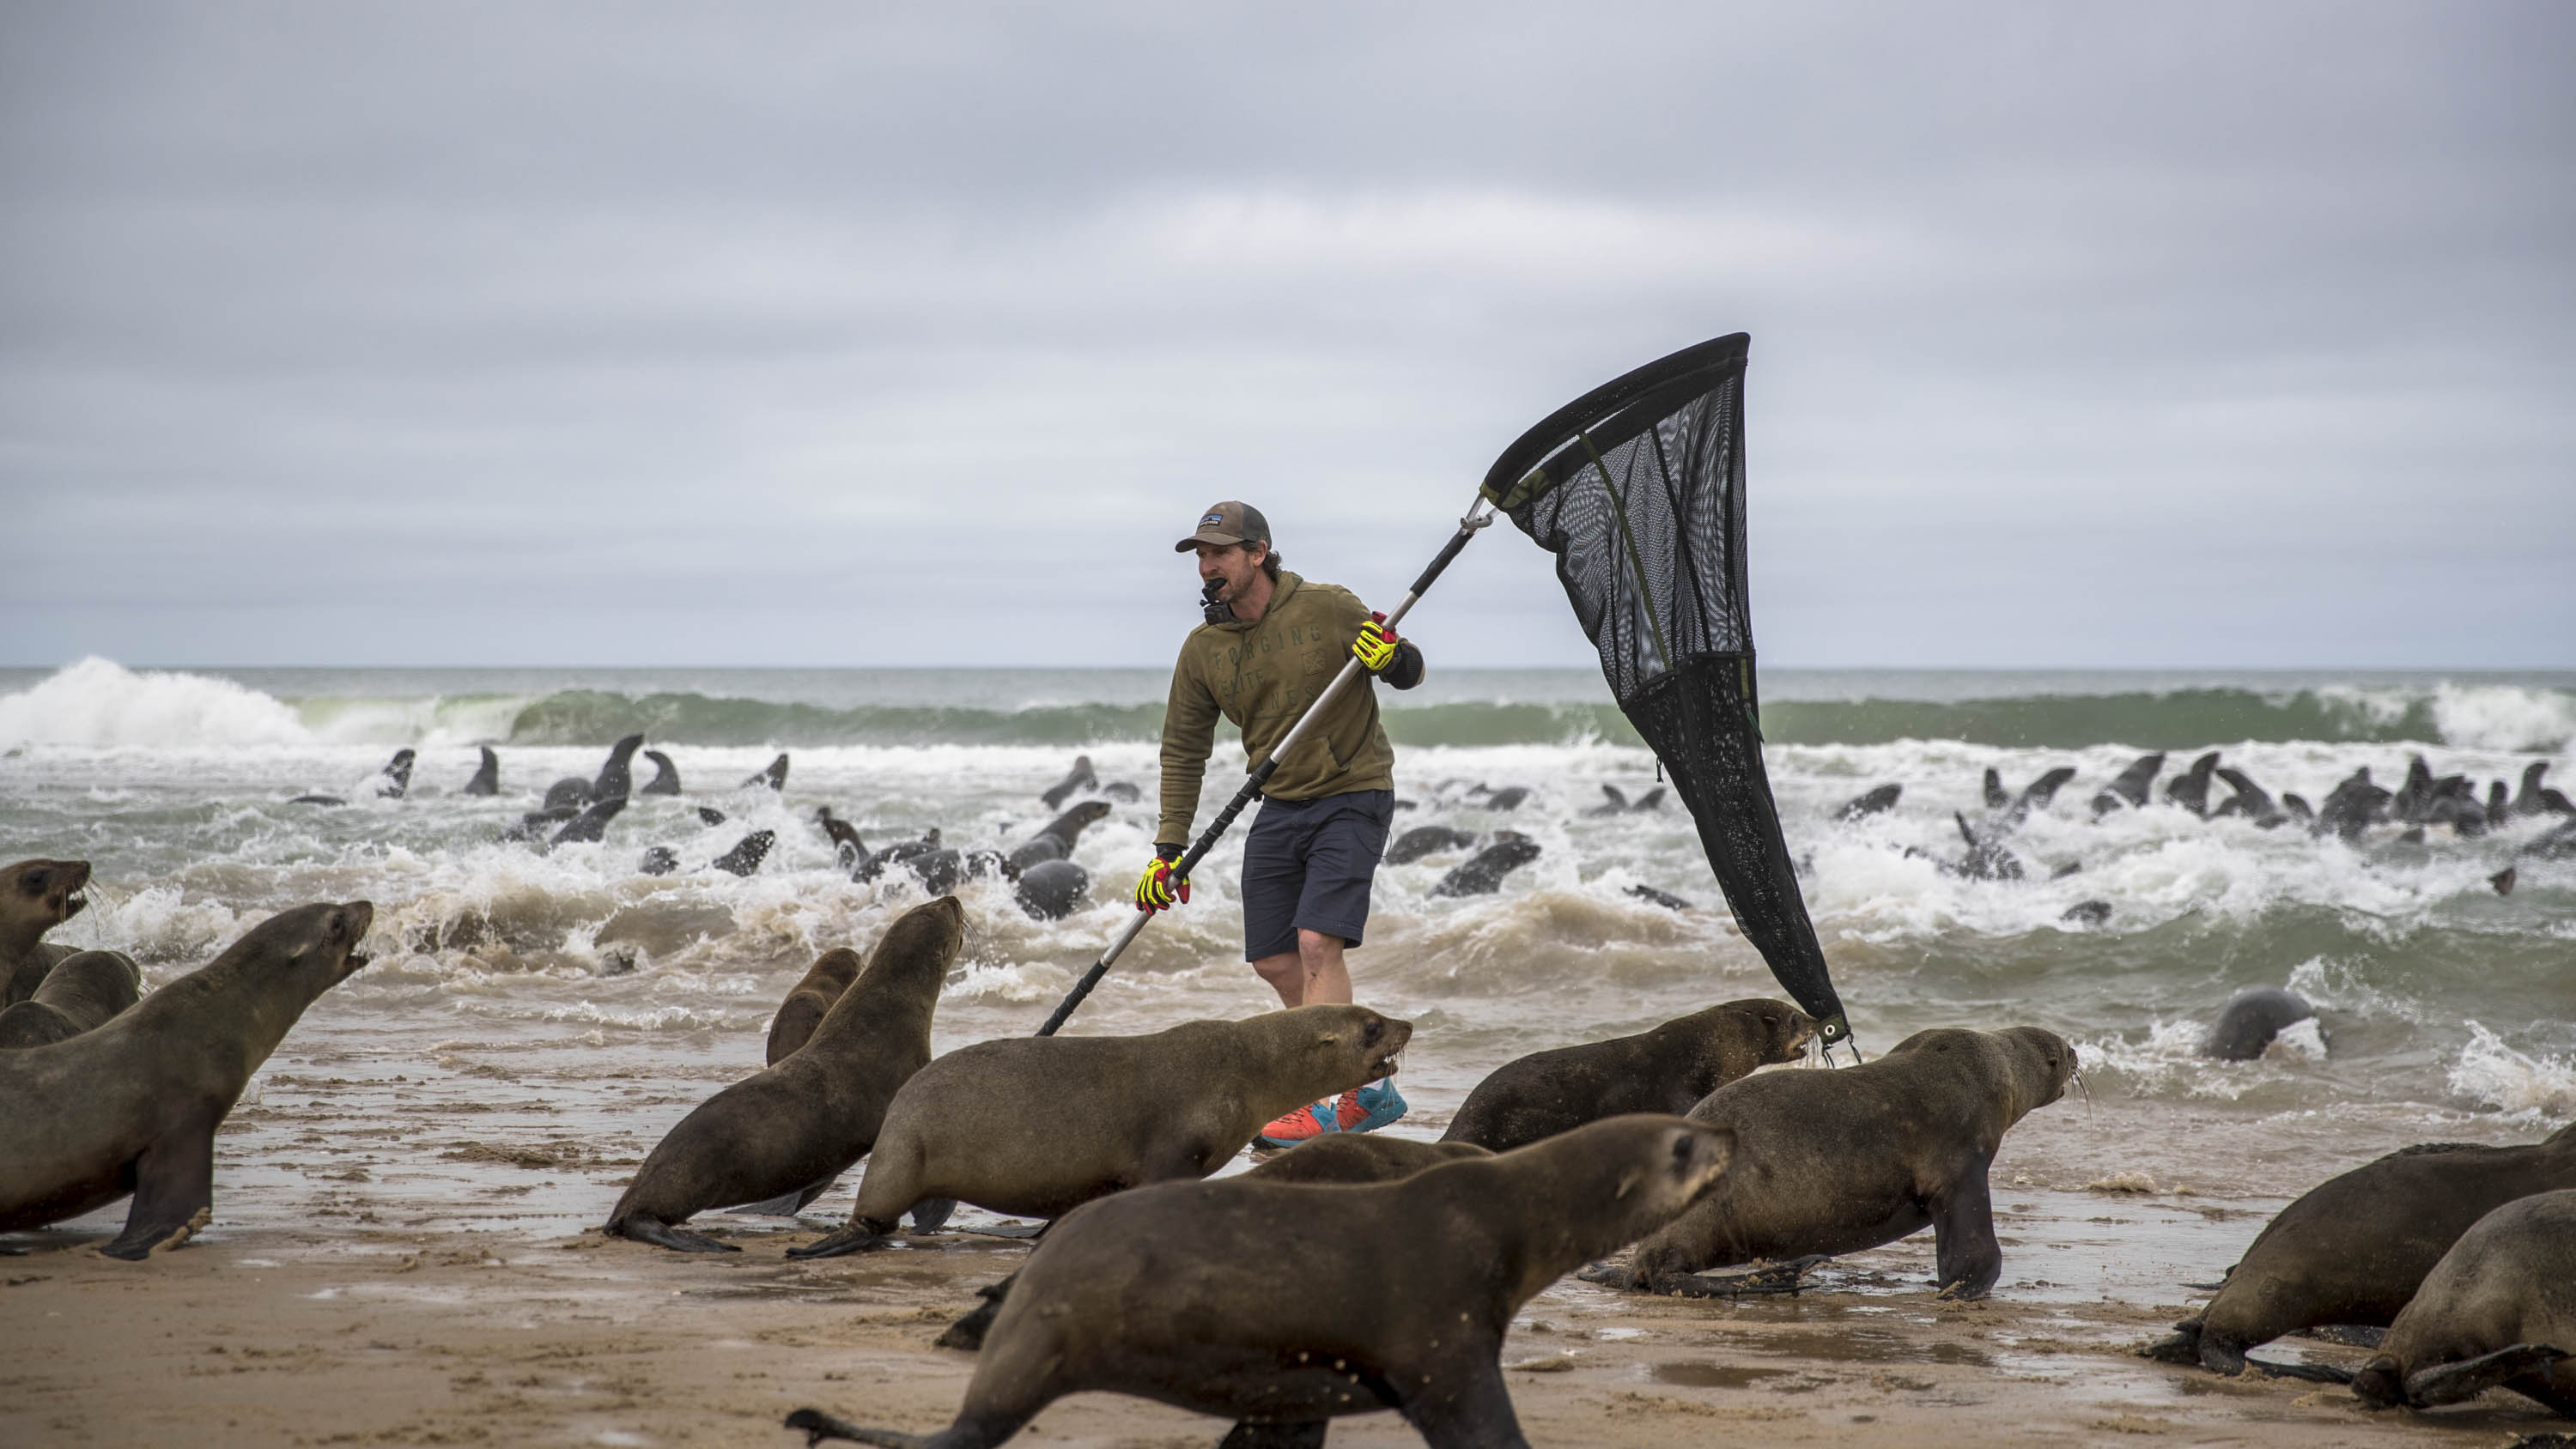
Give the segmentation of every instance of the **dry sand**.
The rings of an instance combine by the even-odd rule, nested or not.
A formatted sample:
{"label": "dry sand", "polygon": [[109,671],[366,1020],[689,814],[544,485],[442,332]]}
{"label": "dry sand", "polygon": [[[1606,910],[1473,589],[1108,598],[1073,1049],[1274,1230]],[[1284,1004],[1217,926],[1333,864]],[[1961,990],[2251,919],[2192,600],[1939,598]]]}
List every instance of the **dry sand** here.
{"label": "dry sand", "polygon": [[[11,1444],[557,1444],[793,1446],[782,1415],[810,1403],[870,1424],[920,1431],[945,1423],[975,1360],[931,1345],[941,1328],[1024,1256],[1024,1244],[951,1230],[894,1251],[804,1266],[779,1252],[802,1237],[721,1215],[700,1220],[747,1243],[743,1255],[685,1257],[593,1235],[394,1231],[364,1226],[236,1230],[134,1266],[99,1257],[100,1230],[15,1235],[28,1255],[1,1260],[0,1442]],[[1977,1304],[1939,1304],[1919,1284],[1929,1269],[1929,1236],[1834,1265],[1807,1295],[1733,1303],[1636,1298],[1566,1279],[1527,1306],[1504,1356],[1523,1424],[1536,1444],[2423,1444],[2498,1445],[2561,1422],[2506,1394],[2431,1416],[2366,1414],[2344,1390],[2278,1380],[2228,1381],[2127,1356],[2183,1307],[2061,1293],[2028,1272],[2089,1257],[2164,1210],[2103,1198],[2088,1241],[2059,1214],[2006,1211],[2001,1225],[2016,1257],[1996,1298]],[[1142,1401],[1090,1394],[1046,1411],[1023,1442],[1212,1447],[1224,1424]],[[1384,1414],[1337,1422],[1340,1446],[1419,1444],[1402,1422]],[[2281,1355],[2357,1361],[2358,1351],[2285,1343]]]}

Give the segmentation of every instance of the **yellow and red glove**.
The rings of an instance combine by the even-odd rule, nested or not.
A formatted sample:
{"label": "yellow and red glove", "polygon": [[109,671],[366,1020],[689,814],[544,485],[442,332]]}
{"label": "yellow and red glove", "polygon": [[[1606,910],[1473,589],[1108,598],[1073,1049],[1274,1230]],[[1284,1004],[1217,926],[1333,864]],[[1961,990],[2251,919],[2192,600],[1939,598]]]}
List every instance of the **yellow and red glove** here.
{"label": "yellow and red glove", "polygon": [[1372,611],[1371,622],[1362,626],[1350,652],[1373,674],[1382,673],[1395,659],[1400,642],[1396,633],[1385,626],[1385,613]]}
{"label": "yellow and red glove", "polygon": [[1150,913],[1187,903],[1190,897],[1190,887],[1186,878],[1174,876],[1175,859],[1158,856],[1144,871],[1135,890],[1135,899],[1138,910]]}

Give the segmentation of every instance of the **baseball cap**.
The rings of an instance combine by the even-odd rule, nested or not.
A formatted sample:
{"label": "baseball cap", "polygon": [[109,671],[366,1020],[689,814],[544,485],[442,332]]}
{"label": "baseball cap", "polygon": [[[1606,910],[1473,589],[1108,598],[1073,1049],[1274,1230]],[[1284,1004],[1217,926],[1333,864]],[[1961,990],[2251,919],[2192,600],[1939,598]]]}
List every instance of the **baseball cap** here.
{"label": "baseball cap", "polygon": [[1271,543],[1271,534],[1266,519],[1259,510],[1239,501],[1225,501],[1211,505],[1198,519],[1196,531],[1175,544],[1175,552],[1188,552],[1200,544],[1231,545],[1253,541]]}

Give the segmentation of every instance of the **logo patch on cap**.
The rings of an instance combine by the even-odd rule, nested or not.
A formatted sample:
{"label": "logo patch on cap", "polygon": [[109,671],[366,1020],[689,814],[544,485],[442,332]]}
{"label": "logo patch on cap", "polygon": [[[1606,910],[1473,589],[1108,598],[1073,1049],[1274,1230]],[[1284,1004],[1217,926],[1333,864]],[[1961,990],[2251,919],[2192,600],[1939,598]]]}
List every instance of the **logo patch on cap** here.
{"label": "logo patch on cap", "polygon": [[1222,524],[1225,516],[1220,512],[1210,512],[1200,519],[1201,526]]}

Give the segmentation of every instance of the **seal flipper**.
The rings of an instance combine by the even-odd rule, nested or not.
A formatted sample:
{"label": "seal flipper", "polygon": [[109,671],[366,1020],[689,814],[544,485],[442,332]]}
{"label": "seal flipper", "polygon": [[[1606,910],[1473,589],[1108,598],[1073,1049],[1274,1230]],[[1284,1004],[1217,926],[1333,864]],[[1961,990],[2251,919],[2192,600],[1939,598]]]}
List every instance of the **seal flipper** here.
{"label": "seal flipper", "polygon": [[[1496,1354],[1485,1353],[1473,1364],[1457,1364],[1456,1387],[1403,1400],[1395,1406],[1422,1436],[1430,1449],[1529,1449],[1499,1369]],[[1434,1373],[1435,1381],[1451,1377]]]}
{"label": "seal flipper", "polygon": [[985,1337],[1017,1277],[1016,1273],[975,1290],[981,1301],[978,1306],[955,1322],[935,1340],[935,1346],[968,1351],[980,1351]]}
{"label": "seal flipper", "polygon": [[658,1218],[636,1213],[609,1225],[609,1232],[636,1241],[678,1252],[740,1252],[740,1247],[669,1224]]}
{"label": "seal flipper", "polygon": [[828,1439],[848,1441],[890,1449],[927,1449],[934,1441],[933,1437],[864,1428],[854,1425],[822,1411],[808,1407],[798,1409],[787,1416],[782,1426],[805,1433],[808,1449]]}
{"label": "seal flipper", "polygon": [[[2521,1343],[2467,1360],[2430,1367],[2408,1374],[2403,1382],[2406,1401],[2417,1407],[2429,1407],[2462,1401],[2494,1387],[2507,1386],[2567,1413],[2565,1396],[2541,1397],[2550,1392],[2541,1372],[2570,1355],[2566,1351],[2547,1344]],[[2528,1376],[2540,1394],[2515,1382]]]}
{"label": "seal flipper", "polygon": [[801,1188],[754,1204],[733,1207],[731,1211],[749,1215],[793,1217],[831,1188],[840,1175],[837,1171]]}
{"label": "seal flipper", "polygon": [[914,1206],[909,1215],[914,1231],[923,1233],[936,1232],[944,1226],[959,1204],[952,1197],[926,1200]]}
{"label": "seal flipper", "polygon": [[99,1249],[105,1256],[138,1262],[157,1249],[178,1246],[208,1221],[211,1211],[214,1120],[193,1120],[159,1136],[143,1151],[136,1163],[136,1185],[126,1226],[116,1239]]}
{"label": "seal flipper", "polygon": [[2287,1363],[2258,1359],[2248,1355],[2244,1360],[2247,1367],[2266,1376],[2309,1382],[2350,1385],[2355,1381],[2356,1371],[2324,1364]]}
{"label": "seal flipper", "polygon": [[884,1234],[896,1227],[894,1222],[878,1224],[858,1219],[854,1219],[809,1245],[786,1249],[789,1258],[807,1259],[841,1256],[880,1247]]}
{"label": "seal flipper", "polygon": [[2000,1275],[2002,1253],[1993,1228],[1988,1172],[1991,1160],[1980,1155],[1964,1163],[1947,1186],[1928,1200],[1936,1238],[1936,1270],[1941,1298],[1972,1299],[1983,1297]]}
{"label": "seal flipper", "polygon": [[1238,1421],[1217,1449],[1324,1449],[1331,1424],[1328,1419],[1291,1423],[1258,1423]]}

